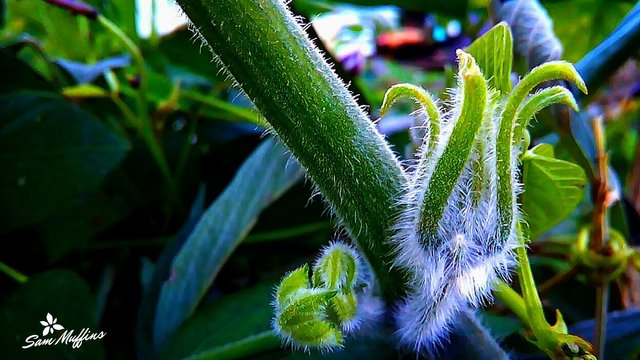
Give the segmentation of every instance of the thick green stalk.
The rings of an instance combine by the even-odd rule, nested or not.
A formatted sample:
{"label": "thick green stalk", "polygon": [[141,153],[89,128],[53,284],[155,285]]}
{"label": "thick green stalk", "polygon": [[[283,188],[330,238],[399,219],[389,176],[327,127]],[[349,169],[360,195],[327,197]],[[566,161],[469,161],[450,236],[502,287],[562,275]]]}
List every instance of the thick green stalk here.
{"label": "thick green stalk", "polygon": [[178,0],[181,7],[224,65],[272,126],[278,136],[305,168],[342,223],[358,243],[375,271],[385,297],[390,300],[397,298],[403,283],[402,275],[397,269],[389,270],[392,248],[387,241],[396,209],[395,200],[401,196],[405,177],[399,164],[387,144],[322,57],[316,50],[280,0]]}

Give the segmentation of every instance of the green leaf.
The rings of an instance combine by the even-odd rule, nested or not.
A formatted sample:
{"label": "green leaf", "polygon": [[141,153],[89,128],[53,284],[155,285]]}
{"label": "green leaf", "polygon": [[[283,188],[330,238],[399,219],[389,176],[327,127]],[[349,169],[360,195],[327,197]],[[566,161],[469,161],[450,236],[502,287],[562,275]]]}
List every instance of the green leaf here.
{"label": "green leaf", "polygon": [[[107,332],[106,337],[110,335],[107,329],[98,329],[95,319],[94,300],[91,294],[89,286],[80,276],[73,272],[65,270],[52,270],[31,277],[29,281],[14,292],[8,297],[0,309],[0,327],[4,336],[0,336],[0,352],[4,358],[11,359],[25,358],[34,359],[105,359],[102,340],[94,341],[83,341],[81,348],[73,349],[69,346],[60,344],[22,349],[28,336],[35,334],[42,338],[43,327],[40,323],[49,312],[65,330],[74,330],[74,335],[79,333],[84,328],[89,328],[92,333]],[[58,337],[58,330],[48,337]]]}
{"label": "green leaf", "polygon": [[9,19],[20,19],[20,21],[9,21],[5,29],[6,33],[15,35],[27,33],[41,41],[45,52],[50,56],[80,61],[86,59],[87,54],[94,52],[90,48],[91,41],[90,37],[95,36],[86,25],[86,19],[74,15],[69,12],[41,1],[19,1],[13,0],[8,2],[7,14]]}
{"label": "green leaf", "polygon": [[280,284],[277,290],[277,300],[278,306],[286,307],[289,303],[291,298],[295,295],[295,293],[302,289],[306,289],[310,287],[309,272],[309,268],[307,264],[287,274]]}
{"label": "green leaf", "polygon": [[65,206],[74,197],[85,191],[95,188],[101,183],[102,178],[121,162],[128,150],[128,143],[93,115],[54,96],[37,93],[13,93],[0,97],[0,167],[3,175],[0,179],[0,212],[4,214],[0,219],[0,227],[4,229],[16,228],[42,219],[55,210]]}
{"label": "green leaf", "polygon": [[514,333],[519,331],[524,330],[524,326],[521,321],[520,321],[515,318],[507,316],[494,314],[487,311],[480,311],[479,315],[483,324],[487,327],[492,336],[493,336],[497,339],[502,339]]}
{"label": "green leaf", "polygon": [[532,240],[557,224],[571,213],[582,199],[586,180],[585,172],[580,166],[563,160],[555,159],[553,155],[553,148],[547,144],[541,144],[528,151],[523,158],[523,180],[525,192],[522,196],[522,208],[529,226]]}
{"label": "green leaf", "polygon": [[[172,336],[161,357],[168,359],[182,358],[191,355],[195,357],[222,350],[236,343],[240,343],[262,333],[271,331],[271,321],[273,317],[273,310],[270,304],[273,298],[274,282],[268,282],[230,295],[198,309],[190,319]],[[275,335],[270,349],[276,349],[280,347],[280,341]],[[219,351],[216,358],[221,357]]]}
{"label": "green leaf", "polygon": [[260,212],[301,178],[302,173],[297,163],[291,159],[285,148],[271,138],[264,142],[243,164],[232,181],[225,190],[206,211],[172,263],[169,279],[163,284],[158,304],[154,328],[154,341],[157,347],[167,341],[184,320],[191,315],[213,281],[226,260],[239,244],[255,223]]}
{"label": "green leaf", "polygon": [[504,94],[508,94],[511,90],[511,74],[513,55],[513,51],[512,36],[509,27],[505,22],[501,22],[475,41],[467,48],[467,52],[471,54],[476,60],[478,65],[482,71],[485,78],[489,80],[490,85]]}

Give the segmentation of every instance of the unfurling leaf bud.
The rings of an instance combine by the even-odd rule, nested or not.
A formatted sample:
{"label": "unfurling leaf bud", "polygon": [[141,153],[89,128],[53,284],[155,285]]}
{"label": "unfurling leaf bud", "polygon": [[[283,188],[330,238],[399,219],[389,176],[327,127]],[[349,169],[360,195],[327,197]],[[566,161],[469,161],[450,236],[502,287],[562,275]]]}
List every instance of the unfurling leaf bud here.
{"label": "unfurling leaf bud", "polygon": [[[335,242],[324,249],[312,269],[312,282],[309,277],[309,269],[307,265],[291,272],[283,279],[276,292],[274,304],[275,312],[274,329],[285,341],[303,348],[320,348],[329,349],[343,346],[343,333],[355,330],[362,320],[359,307],[358,296],[365,293],[357,294],[357,286],[362,278],[360,274],[361,261],[354,248],[339,242]],[[365,313],[369,309],[362,309]]]}
{"label": "unfurling leaf bud", "polygon": [[359,257],[353,248],[345,244],[335,242],[323,250],[320,256],[314,265],[313,269],[314,277],[314,286],[325,286],[332,289],[353,289],[357,276],[357,272]]}

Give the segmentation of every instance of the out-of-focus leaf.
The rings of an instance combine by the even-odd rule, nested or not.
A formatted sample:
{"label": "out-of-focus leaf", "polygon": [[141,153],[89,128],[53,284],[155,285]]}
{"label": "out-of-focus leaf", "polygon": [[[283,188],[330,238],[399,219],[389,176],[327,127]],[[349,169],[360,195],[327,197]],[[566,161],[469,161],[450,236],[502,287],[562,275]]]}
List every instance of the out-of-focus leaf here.
{"label": "out-of-focus leaf", "polygon": [[508,355],[500,347],[488,330],[481,324],[473,313],[469,312],[462,312],[458,316],[453,325],[452,333],[449,340],[449,344],[444,345],[443,353],[441,357],[444,360],[468,359],[485,360],[509,360]]}
{"label": "out-of-focus leaf", "polygon": [[[631,56],[637,53],[637,45],[640,40],[640,3],[637,3],[633,8],[614,30],[596,47],[592,49],[576,64],[576,68],[585,81],[591,92],[597,88],[603,83]],[[611,4],[614,8],[624,6]],[[598,16],[607,16],[605,13]]]}
{"label": "out-of-focus leaf", "polygon": [[282,360],[350,360],[354,359],[383,360],[398,359],[399,355],[395,344],[393,342],[393,336],[378,336],[369,337],[347,338],[344,348],[327,353],[315,351],[308,354],[301,351],[292,352],[290,349],[284,349],[283,353],[288,354],[278,358]]}
{"label": "out-of-focus leaf", "polygon": [[174,73],[178,69],[182,69],[185,75],[189,73],[209,79],[211,81],[224,81],[226,73],[222,69],[216,62],[212,62],[213,56],[205,47],[194,46],[193,33],[185,28],[181,30],[176,31],[161,38],[157,48],[158,52],[162,57],[154,60],[162,63],[164,68],[173,69]]}
{"label": "out-of-focus leaf", "polygon": [[294,0],[292,5],[296,8],[307,9],[323,9],[331,5],[348,3],[349,4],[367,6],[390,5],[396,6],[406,10],[425,12],[432,12],[454,16],[464,16],[470,7],[485,7],[489,0],[462,0],[440,1],[426,1],[404,0],[325,0],[321,1],[315,0]]}
{"label": "out-of-focus leaf", "polygon": [[55,262],[72,252],[86,246],[95,235],[107,229],[130,214],[134,206],[132,199],[128,199],[120,195],[108,195],[98,192],[74,200],[70,206],[59,209],[47,217],[43,222],[38,225],[42,242],[47,251],[50,262]]}
{"label": "out-of-focus leaf", "polygon": [[563,49],[560,42],[553,31],[553,24],[546,11],[537,0],[504,1],[494,0],[490,4],[497,19],[507,22],[511,28],[514,34],[516,50],[524,57],[529,69],[548,61],[558,60],[562,57]]}
{"label": "out-of-focus leaf", "polygon": [[[640,309],[630,309],[628,310],[620,311],[609,313],[607,317],[607,324],[605,350],[605,357],[608,359],[637,359],[640,354]],[[595,323],[594,320],[587,320],[570,326],[569,332],[590,341],[593,339]]]}
{"label": "out-of-focus leaf", "polygon": [[62,94],[67,97],[72,98],[94,98],[109,97],[110,95],[106,90],[100,87],[90,84],[82,84],[78,85],[70,86],[62,89]]}
{"label": "out-of-focus leaf", "polygon": [[3,172],[0,181],[0,225],[4,230],[26,225],[42,219],[56,209],[63,207],[75,196],[98,185],[106,174],[118,165],[128,151],[128,143],[91,114],[62,100],[58,96],[30,93],[12,93],[0,97],[0,168]]}
{"label": "out-of-focus leaf", "polygon": [[522,208],[530,229],[531,239],[535,238],[551,228],[571,213],[582,199],[586,178],[584,171],[581,167],[572,163],[554,158],[552,145],[542,144],[528,151],[523,158],[523,179],[525,192],[522,197]]}
{"label": "out-of-focus leaf", "polygon": [[66,330],[73,330],[73,336],[78,335],[83,328],[89,328],[92,333],[105,331],[109,337],[109,329],[98,329],[95,319],[94,301],[88,285],[80,276],[73,272],[65,270],[53,270],[30,277],[29,281],[8,297],[0,309],[0,326],[3,334],[0,338],[0,352],[5,359],[103,359],[105,356],[101,340],[95,341],[84,341],[81,347],[74,349],[69,345],[60,344],[22,349],[28,336],[35,334],[42,338],[43,327],[40,323],[49,312],[65,330],[57,330],[46,338],[52,337],[56,338]]}
{"label": "out-of-focus leaf", "polygon": [[28,1],[12,0],[8,1],[7,14],[10,19],[20,19],[20,21],[9,21],[5,29],[6,33],[16,35],[27,33],[40,40],[46,53],[51,56],[80,61],[84,61],[90,52],[91,39],[88,26],[84,26],[86,19],[81,19],[66,11],[48,4],[44,1]]}
{"label": "out-of-focus leaf", "polygon": [[[162,355],[163,358],[171,359],[182,358],[190,355],[203,354],[212,350],[256,335],[271,329],[271,320],[273,316],[273,310],[271,306],[272,296],[275,283],[270,282],[261,284],[228,296],[205,306],[194,313],[175,334],[170,340]],[[273,348],[278,348],[280,343],[276,342]]]}
{"label": "out-of-focus leaf", "polygon": [[130,56],[126,55],[123,55],[102,60],[92,64],[88,64],[80,62],[63,59],[58,59],[54,61],[65,70],[76,80],[78,84],[85,84],[93,81],[107,71],[112,69],[125,67],[129,65],[131,61]]}
{"label": "out-of-focus leaf", "polygon": [[555,32],[564,46],[564,59],[571,62],[576,62],[589,51],[603,40],[616,26],[623,17],[633,6],[633,2],[600,0],[564,0],[544,3],[546,8],[553,21]]}
{"label": "out-of-focus leaf", "polygon": [[111,0],[107,1],[97,0],[82,0],[97,8],[100,13],[118,26],[119,29],[133,39],[137,39],[136,18],[136,1],[126,0]]}
{"label": "out-of-focus leaf", "polygon": [[34,70],[27,64],[15,56],[11,51],[4,49],[0,49],[0,72],[3,78],[0,82],[0,94],[18,90],[30,90],[51,91],[55,90],[55,86]]}
{"label": "out-of-focus leaf", "polygon": [[479,315],[482,321],[482,324],[487,327],[492,336],[493,336],[497,339],[502,339],[514,333],[524,329],[522,322],[512,317],[494,314],[486,311],[481,311]]}
{"label": "out-of-focus leaf", "polygon": [[143,281],[143,292],[138,314],[136,329],[136,347],[138,358],[142,360],[159,358],[153,345],[153,324],[156,307],[162,284],[169,274],[171,263],[174,258],[189,235],[193,230],[204,211],[205,195],[205,186],[201,185],[197,195],[191,207],[189,215],[187,220],[181,228],[174,241],[163,249],[162,253],[153,267],[153,274],[145,281]]}
{"label": "out-of-focus leaf", "polygon": [[513,48],[511,32],[506,23],[500,23],[476,40],[467,48],[467,52],[471,54],[476,60],[483,73],[484,77],[489,80],[490,84],[496,89],[504,94],[508,94],[511,90],[511,72],[513,56]]}
{"label": "out-of-focus leaf", "polygon": [[225,190],[206,211],[178,254],[172,264],[169,278],[163,284],[158,304],[154,328],[154,341],[159,348],[193,312],[225,261],[253,226],[260,212],[297,181],[302,173],[297,163],[292,160],[283,146],[271,139],[264,142],[243,164],[232,181]]}

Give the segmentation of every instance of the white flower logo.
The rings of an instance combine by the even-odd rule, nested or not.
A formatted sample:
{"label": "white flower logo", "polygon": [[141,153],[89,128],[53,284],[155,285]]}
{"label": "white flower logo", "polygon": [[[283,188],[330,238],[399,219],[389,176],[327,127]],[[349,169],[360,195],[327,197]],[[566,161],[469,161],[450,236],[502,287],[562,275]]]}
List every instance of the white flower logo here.
{"label": "white flower logo", "polygon": [[43,331],[43,336],[45,336],[49,334],[49,333],[53,334],[54,330],[62,330],[65,328],[61,325],[57,323],[57,318],[55,318],[49,313],[47,313],[46,317],[46,321],[40,321],[41,324],[45,327]]}

